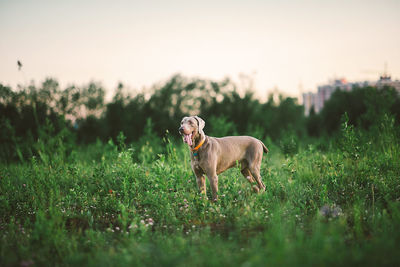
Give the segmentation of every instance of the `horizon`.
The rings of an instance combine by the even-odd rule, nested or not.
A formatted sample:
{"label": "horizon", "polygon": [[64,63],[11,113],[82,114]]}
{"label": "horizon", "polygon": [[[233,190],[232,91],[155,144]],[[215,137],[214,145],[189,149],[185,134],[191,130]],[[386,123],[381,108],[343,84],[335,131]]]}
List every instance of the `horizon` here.
{"label": "horizon", "polygon": [[[62,87],[72,84],[86,84],[92,81],[100,82],[109,94],[121,83],[134,90],[143,90],[167,80],[177,73],[189,78],[197,77],[219,81],[227,77],[239,85],[252,82],[256,94],[263,98],[275,90],[290,96],[300,97],[302,92],[315,92],[318,86],[336,78],[345,78],[349,82],[378,80],[384,69],[384,63],[388,64],[388,72],[394,80],[400,78],[400,17],[396,14],[400,7],[400,1],[311,1],[285,1],[277,3],[273,1],[229,1],[194,3],[176,0],[171,2],[155,1],[144,3],[133,1],[88,1],[83,3],[77,2],[29,1],[0,1],[0,30],[4,40],[0,45],[0,83],[15,88],[18,84],[27,85],[32,80],[40,84],[47,77],[56,79]],[[22,62],[22,71],[18,71],[17,60]]]}

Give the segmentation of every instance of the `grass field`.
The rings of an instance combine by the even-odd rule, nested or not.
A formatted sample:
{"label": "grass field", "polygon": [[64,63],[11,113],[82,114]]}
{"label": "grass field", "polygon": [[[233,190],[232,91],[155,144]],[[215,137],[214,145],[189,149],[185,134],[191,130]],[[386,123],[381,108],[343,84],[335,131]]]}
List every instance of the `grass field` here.
{"label": "grass field", "polygon": [[25,163],[0,165],[0,227],[1,231],[0,266],[56,266],[60,265],[115,266],[264,266],[287,265],[347,265],[400,266],[400,146],[394,128],[389,124],[381,126],[379,136],[373,137],[360,133],[349,127],[345,127],[339,141],[326,144],[315,142],[310,145],[300,144],[298,149],[290,151],[290,143],[276,145],[265,139],[271,152],[264,156],[261,173],[267,189],[265,193],[255,194],[238,170],[234,168],[220,175],[220,200],[215,204],[199,195],[195,179],[190,168],[189,151],[184,144],[158,140],[163,152],[157,155],[151,141],[139,146],[130,147],[120,144],[98,142],[85,148],[74,147],[68,156],[62,144],[50,146],[52,139],[44,141],[42,153]]}

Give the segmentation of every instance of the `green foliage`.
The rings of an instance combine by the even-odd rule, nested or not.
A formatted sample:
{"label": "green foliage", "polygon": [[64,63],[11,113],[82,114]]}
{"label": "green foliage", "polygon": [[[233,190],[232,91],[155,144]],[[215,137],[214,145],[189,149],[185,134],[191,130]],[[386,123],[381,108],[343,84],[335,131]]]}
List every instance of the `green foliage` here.
{"label": "green foliage", "polygon": [[235,127],[236,128],[234,123],[223,116],[219,117],[213,116],[208,119],[207,121],[207,130],[210,129],[209,131],[209,135],[211,136],[220,137],[231,135],[235,135],[236,131]]}
{"label": "green foliage", "polygon": [[309,136],[316,137],[321,135],[322,127],[322,122],[321,115],[317,115],[315,112],[314,108],[312,108],[306,122],[306,129]]}
{"label": "green foliage", "polygon": [[400,100],[400,95],[392,88],[385,88],[379,89],[371,87],[365,88],[355,88],[349,92],[338,90],[334,92],[329,101],[326,102],[322,111],[317,120],[314,116],[310,116],[310,119],[320,121],[320,128],[310,126],[309,134],[324,131],[331,135],[340,129],[341,125],[341,119],[343,114],[347,113],[349,124],[361,127],[365,129],[376,128],[384,115],[385,114],[391,114],[400,119],[400,112],[395,106]]}
{"label": "green foliage", "polygon": [[44,127],[36,149],[41,152],[28,162],[0,165],[0,208],[2,212],[0,218],[1,237],[0,262],[1,266],[24,265],[175,265],[179,266],[196,265],[335,265],[339,264],[370,265],[398,265],[400,261],[397,250],[400,244],[400,210],[399,199],[400,153],[399,130],[392,117],[384,115],[379,123],[379,135],[364,131],[349,124],[349,118],[344,116],[340,138],[322,151],[317,149],[318,143],[306,146],[293,132],[283,137],[280,150],[270,139],[266,141],[271,152],[265,155],[261,170],[267,192],[255,195],[236,167],[220,175],[219,187],[220,200],[214,204],[199,194],[194,176],[191,170],[187,145],[171,141],[167,135],[162,139],[155,135],[152,120],[147,121],[146,133],[139,143],[129,146],[123,133],[119,132],[116,145],[111,138],[106,144],[99,140],[84,148],[73,148],[70,154],[64,152],[66,140],[55,133],[51,127]]}
{"label": "green foliage", "polygon": [[[104,90],[100,87],[92,83],[87,87],[80,88],[70,87],[64,90],[60,90],[58,83],[54,80],[48,79],[38,88],[32,85],[15,92],[10,88],[0,85],[0,124],[4,130],[0,136],[0,161],[10,162],[16,159],[22,161],[28,159],[33,156],[40,156],[43,160],[46,153],[53,153],[49,149],[54,150],[58,139],[63,139],[64,147],[64,152],[68,152],[67,147],[73,145],[74,140],[72,122],[68,119],[75,119],[77,123],[82,120],[83,116],[88,116],[89,120],[97,113],[101,112],[104,100]],[[88,135],[94,135],[97,129],[89,128]],[[95,137],[89,140],[95,141]]]}
{"label": "green foliage", "polygon": [[[231,265],[399,265],[398,248],[400,244],[400,161],[399,96],[394,90],[369,88],[335,93],[320,114],[313,113],[307,119],[295,99],[271,95],[265,104],[256,100],[251,92],[240,95],[230,80],[219,82],[186,78],[176,75],[149,94],[128,95],[120,83],[111,103],[104,104],[104,89],[98,84],[92,83],[81,88],[73,86],[61,91],[56,80],[46,80],[39,89],[32,85],[17,92],[0,85],[0,158],[0,227],[1,231],[0,266],[109,265],[171,265],[175,266],[202,265],[212,266]],[[248,134],[263,140],[270,150],[264,157],[261,172],[267,192],[255,195],[236,167],[219,175],[219,202],[213,203],[199,193],[191,167],[187,145],[176,141],[178,122],[186,114],[198,114],[206,119],[206,131],[212,135]]]}
{"label": "green foliage", "polygon": [[288,133],[283,136],[280,142],[281,149],[283,153],[286,157],[295,155],[298,151],[299,147],[298,143],[298,139],[296,135],[292,133],[293,134]]}
{"label": "green foliage", "polygon": [[138,143],[136,149],[158,153],[160,144],[143,144],[143,136],[149,136],[147,121],[151,119],[152,134],[157,141],[167,131],[175,133],[177,129],[177,124],[183,116],[196,114],[206,118],[208,134],[217,136],[232,135],[253,135],[261,139],[268,137],[275,142],[283,144],[291,155],[296,151],[294,140],[310,137],[338,137],[342,123],[341,118],[345,112],[348,117],[348,124],[367,129],[374,133],[378,131],[379,123],[386,114],[394,117],[395,126],[400,124],[400,95],[393,88],[355,88],[350,92],[337,90],[325,104],[324,108],[318,115],[312,110],[308,118],[304,118],[304,108],[298,104],[296,99],[277,94],[271,94],[267,102],[263,103],[256,99],[253,92],[248,90],[243,94],[239,94],[236,86],[230,79],[219,82],[195,78],[187,78],[177,74],[164,84],[155,86],[149,92],[130,95],[122,83],[118,85],[112,101],[105,103],[104,99],[105,91],[100,84],[92,83],[82,87],[71,86],[61,91],[56,80],[48,79],[39,87],[32,85],[20,88],[17,92],[8,87],[0,85],[0,125],[3,130],[0,135],[0,157],[2,161],[25,160],[38,153],[32,149],[39,140],[41,132],[51,124],[54,134],[64,131],[63,135],[80,144],[94,143],[98,139],[106,143],[111,137],[115,143],[120,132],[125,134],[127,143]]}
{"label": "green foliage", "polygon": [[120,132],[125,134],[127,143],[138,142],[138,149],[148,150],[154,154],[152,151],[156,146],[152,144],[143,144],[143,136],[149,136],[148,120],[151,119],[152,135],[159,138],[151,140],[157,140],[164,135],[165,131],[176,133],[178,127],[177,123],[185,116],[194,114],[202,116],[206,119],[210,133],[218,136],[240,134],[248,135],[255,132],[261,140],[268,136],[275,141],[287,131],[291,131],[300,136],[304,134],[303,123],[304,123],[303,108],[297,104],[295,99],[279,96],[279,101],[274,101],[272,94],[268,102],[264,104],[255,99],[253,92],[248,91],[243,95],[238,94],[235,84],[229,80],[218,82],[194,78],[190,79],[179,75],[175,75],[163,85],[153,87],[151,91],[144,93],[139,93],[133,96],[126,91],[123,85],[119,84],[111,101],[106,104],[104,100],[105,91],[100,84],[92,83],[82,87],[71,86],[61,90],[57,81],[48,78],[39,88],[33,84],[27,87],[21,87],[18,92],[14,92],[11,88],[0,85],[0,125],[5,129],[0,136],[1,140],[1,159],[7,161],[28,159],[36,153],[31,149],[38,141],[40,133],[50,121],[55,135],[65,128],[75,136],[77,143],[82,144],[94,143],[98,139],[105,142],[112,138],[115,143]]}
{"label": "green foliage", "polygon": [[358,132],[356,132],[353,125],[349,125],[349,119],[347,113],[345,113],[343,117],[342,130],[342,135],[341,144],[340,148],[345,158],[351,158],[352,160],[356,160],[360,158],[361,149],[363,148],[362,143],[361,145],[360,138]]}
{"label": "green foliage", "polygon": [[149,163],[154,160],[155,160],[157,156],[161,151],[161,143],[162,145],[160,138],[159,139],[154,131],[154,125],[151,118],[147,118],[146,125],[144,129],[144,135],[139,139],[138,146],[140,150],[138,157],[139,161],[145,163]]}

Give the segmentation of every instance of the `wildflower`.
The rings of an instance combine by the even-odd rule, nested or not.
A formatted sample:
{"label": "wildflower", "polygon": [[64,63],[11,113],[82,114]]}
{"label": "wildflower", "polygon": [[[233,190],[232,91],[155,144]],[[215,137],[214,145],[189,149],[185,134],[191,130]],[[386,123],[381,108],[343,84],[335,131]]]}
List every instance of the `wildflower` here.
{"label": "wildflower", "polygon": [[26,187],[26,184],[23,184],[23,187]]}
{"label": "wildflower", "polygon": [[110,194],[114,193],[113,192],[112,188],[111,190],[110,188],[108,192],[110,193],[108,194]]}

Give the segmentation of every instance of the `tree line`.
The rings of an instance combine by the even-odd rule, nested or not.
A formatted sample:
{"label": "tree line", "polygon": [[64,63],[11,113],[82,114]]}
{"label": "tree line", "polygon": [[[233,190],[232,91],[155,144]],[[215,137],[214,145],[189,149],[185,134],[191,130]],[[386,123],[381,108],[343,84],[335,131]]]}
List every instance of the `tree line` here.
{"label": "tree line", "polygon": [[178,137],[177,128],[182,117],[196,114],[206,119],[206,133],[213,136],[236,135],[252,135],[261,139],[270,138],[274,143],[291,135],[297,139],[335,135],[339,131],[343,114],[347,113],[351,124],[367,130],[373,129],[385,113],[395,117],[396,124],[400,124],[400,95],[392,88],[377,89],[373,87],[355,88],[349,92],[337,90],[318,115],[312,110],[310,116],[305,117],[303,107],[295,98],[271,94],[265,102],[258,100],[253,91],[248,89],[240,95],[238,86],[229,79],[217,81],[175,75],[163,84],[156,86],[149,90],[133,94],[122,84],[118,85],[110,101],[105,101],[106,90],[99,83],[91,83],[82,87],[70,86],[62,90],[56,80],[48,79],[39,86],[31,85],[14,89],[0,84],[0,126],[2,130],[0,136],[0,156],[2,161],[11,161],[17,159],[26,159],[40,152],[41,147],[51,145],[56,146],[61,145],[44,143],[47,136],[59,136],[66,148],[98,141],[116,140],[122,131],[126,137],[126,142],[137,142],[144,134],[162,137],[168,131],[172,137]]}

